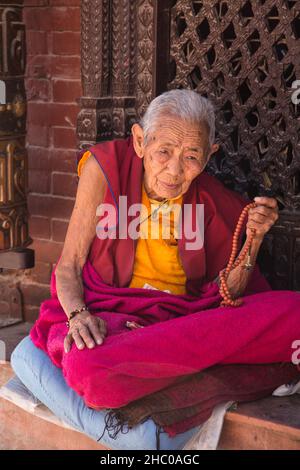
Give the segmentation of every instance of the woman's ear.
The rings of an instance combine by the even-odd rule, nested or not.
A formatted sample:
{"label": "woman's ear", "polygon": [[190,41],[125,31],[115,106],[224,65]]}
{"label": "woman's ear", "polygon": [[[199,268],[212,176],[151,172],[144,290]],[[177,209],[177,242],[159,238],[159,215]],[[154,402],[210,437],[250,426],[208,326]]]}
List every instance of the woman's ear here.
{"label": "woman's ear", "polygon": [[219,150],[220,145],[218,143],[214,143],[210,148],[210,150],[208,156],[208,160],[210,159],[211,155]]}
{"label": "woman's ear", "polygon": [[131,130],[133,138],[133,143],[134,149],[138,157],[143,158],[144,152],[144,133],[142,127],[138,124],[136,123],[132,126]]}

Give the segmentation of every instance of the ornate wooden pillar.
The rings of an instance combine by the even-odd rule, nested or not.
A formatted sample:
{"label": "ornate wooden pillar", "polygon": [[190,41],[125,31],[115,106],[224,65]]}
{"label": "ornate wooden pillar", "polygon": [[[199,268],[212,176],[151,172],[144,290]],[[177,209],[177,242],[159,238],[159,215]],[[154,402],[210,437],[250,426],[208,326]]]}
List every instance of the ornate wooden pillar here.
{"label": "ornate wooden pillar", "polygon": [[[78,118],[78,134],[82,146],[101,140],[124,135],[126,124],[130,118],[134,105],[134,101],[132,85],[132,75],[133,71],[130,61],[129,52],[133,35],[132,29],[132,5],[127,1],[91,0],[83,0],[81,10],[81,48],[83,96],[81,100],[81,111]],[[124,16],[122,21],[121,11]]]}
{"label": "ornate wooden pillar", "polygon": [[[26,122],[26,100],[24,84],[25,62],[25,28],[22,22],[22,7],[23,1],[0,1],[0,79],[5,88],[5,103],[0,104],[0,269],[7,268],[15,269],[22,268],[28,268],[33,266],[33,250],[24,248],[31,242],[28,232],[28,218],[26,202],[27,174],[27,156],[25,148]],[[6,324],[22,317],[22,311],[20,293],[17,287],[9,280],[5,282],[4,276],[0,284],[0,317],[6,317],[4,323]]]}
{"label": "ornate wooden pillar", "polygon": [[154,26],[155,4],[154,0],[82,0],[81,13],[81,48],[83,96],[81,100],[81,110],[79,114],[77,130],[81,148],[101,140],[124,137],[129,134],[132,125],[151,99],[153,90],[153,74],[154,40],[155,30]]}

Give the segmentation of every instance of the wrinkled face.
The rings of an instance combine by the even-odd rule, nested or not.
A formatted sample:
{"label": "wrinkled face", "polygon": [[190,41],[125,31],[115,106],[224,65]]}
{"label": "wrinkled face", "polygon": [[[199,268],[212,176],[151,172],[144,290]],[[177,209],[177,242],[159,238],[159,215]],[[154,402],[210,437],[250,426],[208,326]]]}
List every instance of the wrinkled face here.
{"label": "wrinkled face", "polygon": [[188,123],[179,118],[168,116],[162,116],[156,124],[155,129],[148,138],[147,145],[143,143],[144,139],[143,130],[137,123],[132,126],[133,140],[135,151],[139,156],[144,158],[144,184],[149,197],[159,200],[174,198],[182,194],[186,193],[191,183],[204,169],[212,152],[218,150],[216,144],[209,149],[208,136],[208,129],[206,123],[199,127],[199,124]]}

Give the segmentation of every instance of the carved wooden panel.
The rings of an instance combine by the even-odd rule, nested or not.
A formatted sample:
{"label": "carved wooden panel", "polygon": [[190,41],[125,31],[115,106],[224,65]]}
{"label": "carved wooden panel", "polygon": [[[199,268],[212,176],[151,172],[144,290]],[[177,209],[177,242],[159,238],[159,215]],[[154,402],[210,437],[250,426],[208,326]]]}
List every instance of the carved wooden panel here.
{"label": "carved wooden panel", "polygon": [[81,6],[81,47],[83,96],[81,100],[81,109],[78,119],[78,125],[77,129],[81,148],[100,140],[121,137],[127,134],[131,123],[135,117],[135,77],[136,71],[134,54],[136,42],[136,20],[135,16],[136,10],[134,1],[96,0],[83,0]]}
{"label": "carved wooden panel", "polygon": [[4,82],[6,89],[6,103],[0,106],[0,250],[24,247],[31,242],[28,232],[28,216],[26,202],[27,174],[27,154],[25,148],[26,114],[26,97],[24,83],[26,46],[25,45],[25,28],[22,22],[22,1],[14,2],[0,2],[0,35],[1,39],[0,46],[0,79]]}
{"label": "carved wooden panel", "polygon": [[100,140],[123,137],[130,134],[131,125],[136,121],[136,116],[141,114],[152,98],[153,84],[152,70],[153,66],[154,24],[154,0],[82,0],[81,9],[81,48],[83,96],[81,100],[81,109],[78,119],[77,131],[81,149]]}
{"label": "carved wooden panel", "polygon": [[[26,202],[27,180],[27,153],[25,147],[26,117],[26,96],[24,84],[26,46],[25,45],[25,27],[22,21],[22,7],[23,1],[0,1],[0,79],[5,88],[5,99],[0,106],[0,258],[0,273],[4,255],[10,259],[12,255],[21,256],[21,252],[31,241],[28,231],[28,214]],[[17,278],[7,275],[0,276],[0,328],[20,322],[23,316],[23,306],[22,297]]]}

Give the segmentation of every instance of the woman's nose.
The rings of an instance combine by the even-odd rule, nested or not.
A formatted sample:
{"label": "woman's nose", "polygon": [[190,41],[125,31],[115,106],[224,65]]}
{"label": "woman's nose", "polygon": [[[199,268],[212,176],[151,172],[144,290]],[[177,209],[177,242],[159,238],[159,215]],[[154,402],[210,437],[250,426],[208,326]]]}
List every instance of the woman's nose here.
{"label": "woman's nose", "polygon": [[169,174],[173,176],[177,176],[181,174],[183,171],[183,169],[182,160],[180,156],[171,158],[168,164],[168,170]]}

